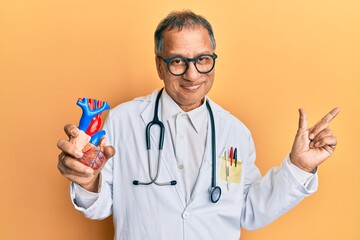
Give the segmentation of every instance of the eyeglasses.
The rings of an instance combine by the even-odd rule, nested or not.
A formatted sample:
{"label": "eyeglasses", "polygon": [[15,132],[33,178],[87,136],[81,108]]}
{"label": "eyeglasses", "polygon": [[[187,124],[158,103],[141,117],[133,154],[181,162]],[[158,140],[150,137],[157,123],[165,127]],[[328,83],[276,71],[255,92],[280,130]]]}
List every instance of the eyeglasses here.
{"label": "eyeglasses", "polygon": [[215,60],[218,56],[214,53],[212,54],[202,54],[198,56],[195,58],[185,58],[181,56],[176,56],[169,58],[166,59],[160,56],[158,57],[161,59],[167,64],[167,69],[168,67],[169,72],[175,76],[181,76],[186,73],[189,67],[189,62],[194,62],[195,67],[199,73],[204,74],[206,74],[212,71],[215,65]]}

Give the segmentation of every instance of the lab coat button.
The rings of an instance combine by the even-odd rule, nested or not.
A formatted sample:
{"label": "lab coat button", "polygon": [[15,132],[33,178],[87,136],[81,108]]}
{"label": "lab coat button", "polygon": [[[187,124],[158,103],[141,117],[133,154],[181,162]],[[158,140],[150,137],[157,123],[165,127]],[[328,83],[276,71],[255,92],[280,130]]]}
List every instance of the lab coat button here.
{"label": "lab coat button", "polygon": [[184,213],[183,211],[182,217],[185,219],[189,219],[191,215],[190,212],[185,211]]}
{"label": "lab coat button", "polygon": [[178,167],[179,169],[183,169],[184,167],[184,165],[183,164],[179,164]]}

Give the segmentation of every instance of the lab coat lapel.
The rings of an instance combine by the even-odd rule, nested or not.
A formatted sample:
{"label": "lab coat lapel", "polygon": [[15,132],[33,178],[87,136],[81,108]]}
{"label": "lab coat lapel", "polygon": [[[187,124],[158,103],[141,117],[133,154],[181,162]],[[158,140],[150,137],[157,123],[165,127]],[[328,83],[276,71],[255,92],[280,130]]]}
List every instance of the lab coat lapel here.
{"label": "lab coat lapel", "polygon": [[[166,122],[164,123],[165,131],[162,160],[161,162],[160,171],[159,182],[166,181],[176,180],[177,184],[174,186],[158,186],[161,187],[173,187],[175,188],[182,206],[185,207],[185,189],[181,180],[179,171],[177,165],[174,149],[171,138],[169,129]],[[159,91],[154,91],[149,97],[150,104],[148,104],[142,112],[141,116],[144,122],[145,126],[152,121],[154,116],[155,102],[158,92]],[[159,145],[160,133],[158,126],[154,126],[150,131],[151,149],[151,153],[153,157],[157,162],[158,154],[158,149]],[[158,116],[162,116],[161,115],[159,110]],[[145,130],[144,133],[145,136]]]}

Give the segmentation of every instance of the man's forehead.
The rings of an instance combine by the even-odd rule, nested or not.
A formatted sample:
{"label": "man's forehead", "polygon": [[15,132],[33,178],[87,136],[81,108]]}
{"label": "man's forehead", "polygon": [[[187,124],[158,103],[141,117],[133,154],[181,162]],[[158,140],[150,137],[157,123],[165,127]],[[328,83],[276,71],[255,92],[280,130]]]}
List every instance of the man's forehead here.
{"label": "man's forehead", "polygon": [[197,26],[196,28],[192,27],[191,28],[175,29],[168,30],[163,33],[163,46],[162,53],[169,57],[173,55],[181,55],[189,57],[194,56],[205,53],[210,53],[213,51],[211,43],[210,37],[207,30],[202,26]]}

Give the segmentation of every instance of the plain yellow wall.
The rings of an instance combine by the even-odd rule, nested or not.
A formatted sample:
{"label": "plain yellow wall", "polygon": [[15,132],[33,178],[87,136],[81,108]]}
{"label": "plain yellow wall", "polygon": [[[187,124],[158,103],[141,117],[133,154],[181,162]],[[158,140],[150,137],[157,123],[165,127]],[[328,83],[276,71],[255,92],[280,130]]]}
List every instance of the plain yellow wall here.
{"label": "plain yellow wall", "polygon": [[0,239],[113,239],[113,229],[111,217],[104,221],[89,221],[72,208],[68,194],[69,182],[59,174],[57,167],[57,140],[66,137],[62,129],[65,123],[78,123],[81,111],[75,104],[78,97],[93,97],[107,101],[113,106],[138,96],[147,94],[154,89],[162,86],[156,75],[153,48],[153,32],[158,22],[172,10],[190,9],[205,16],[213,25],[218,45],[217,55],[216,79],[210,97],[243,121],[252,131],[257,149],[257,163],[263,174],[272,166],[278,165],[289,151],[297,128],[298,108],[303,106],[308,113],[311,126],[333,107],[338,106],[343,110],[331,125],[339,143],[335,155],[319,168],[320,184],[319,191],[281,218],[263,229],[255,231],[243,231],[242,240],[275,239],[279,240],[360,239],[360,160],[359,156],[360,114],[360,0],[330,1],[326,0],[228,1],[210,0],[184,1],[56,0],[0,0],[0,108],[1,112],[0,139],[2,170],[0,176]]}

